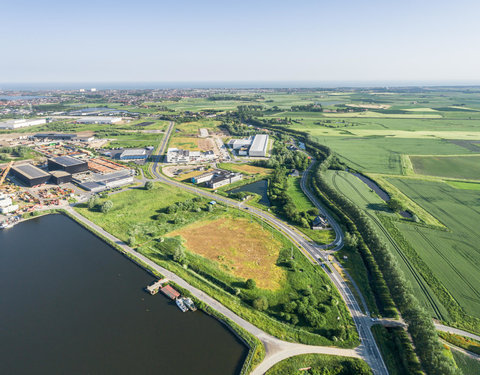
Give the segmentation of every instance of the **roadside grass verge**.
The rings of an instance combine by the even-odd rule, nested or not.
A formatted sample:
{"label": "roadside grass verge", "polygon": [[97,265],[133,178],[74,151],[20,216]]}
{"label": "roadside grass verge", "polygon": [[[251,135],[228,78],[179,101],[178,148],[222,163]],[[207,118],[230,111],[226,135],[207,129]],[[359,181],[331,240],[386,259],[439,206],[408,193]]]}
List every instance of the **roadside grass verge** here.
{"label": "roadside grass verge", "polygon": [[443,339],[448,342],[458,347],[480,355],[480,342],[470,338],[463,336],[447,332],[437,331],[438,335]]}
{"label": "roadside grass verge", "polygon": [[318,354],[306,354],[288,358],[276,364],[265,373],[265,375],[277,375],[318,374],[341,375],[371,375],[372,371],[366,363],[360,359]]}

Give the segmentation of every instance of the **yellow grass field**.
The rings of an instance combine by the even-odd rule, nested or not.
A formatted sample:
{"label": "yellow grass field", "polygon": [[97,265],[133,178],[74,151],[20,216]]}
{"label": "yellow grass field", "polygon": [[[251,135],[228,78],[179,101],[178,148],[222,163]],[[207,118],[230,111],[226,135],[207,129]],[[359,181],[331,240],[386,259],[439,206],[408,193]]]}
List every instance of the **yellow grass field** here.
{"label": "yellow grass field", "polygon": [[393,114],[388,114],[371,111],[367,111],[363,112],[358,112],[336,113],[323,113],[323,117],[354,118],[406,118],[404,119],[413,118],[442,118],[441,114],[397,114],[391,113]]}
{"label": "yellow grass field", "polygon": [[276,265],[281,245],[278,241],[272,238],[270,232],[264,229],[258,223],[242,218],[223,217],[212,221],[203,221],[195,223],[168,234],[169,237],[179,235],[186,240],[185,245],[188,250],[209,259],[217,262],[231,274],[246,279],[253,278],[259,288],[274,290],[279,288],[286,276],[284,271]]}
{"label": "yellow grass field", "polygon": [[230,164],[230,169],[247,174],[269,174],[273,171],[271,169],[245,164],[238,165],[236,164]]}
{"label": "yellow grass field", "polygon": [[189,137],[173,136],[169,144],[169,147],[173,148],[188,149],[186,150],[196,151],[200,151],[200,148],[198,143],[199,139],[200,138],[193,137]]}

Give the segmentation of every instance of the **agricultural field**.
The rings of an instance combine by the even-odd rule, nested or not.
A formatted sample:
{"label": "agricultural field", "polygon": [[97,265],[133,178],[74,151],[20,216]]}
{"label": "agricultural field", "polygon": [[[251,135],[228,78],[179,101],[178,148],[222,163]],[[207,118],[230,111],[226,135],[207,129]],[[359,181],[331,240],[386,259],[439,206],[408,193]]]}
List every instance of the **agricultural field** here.
{"label": "agricultural field", "polygon": [[[335,171],[328,171],[327,176],[332,186],[347,197],[358,206],[363,209],[387,244],[398,262],[405,275],[410,282],[419,301],[432,315],[439,319],[448,316],[447,310],[442,305],[436,296],[421,275],[415,268],[411,260],[386,229],[384,223],[398,220],[398,216],[390,211],[385,203],[377,194],[358,178],[347,172]],[[366,279],[362,275],[363,269],[358,265],[359,257],[345,249],[341,251],[339,259],[356,280],[364,295],[372,306],[373,302],[371,299],[372,293]],[[348,256],[347,260],[342,259],[343,254]]]}
{"label": "agricultural field", "polygon": [[453,181],[449,180],[444,182],[448,183],[447,184],[457,189],[471,190],[475,190],[480,191],[480,183],[467,182],[457,181]]}
{"label": "agricultural field", "polygon": [[[470,315],[480,318],[480,257],[477,244],[480,240],[480,233],[477,228],[480,220],[480,213],[478,191],[472,190],[456,189],[443,182],[427,181],[410,179],[390,178],[390,182],[432,214],[446,226],[447,231],[441,231],[425,227],[399,222],[395,225],[418,255],[430,268],[437,281],[452,295],[453,299],[449,300],[445,299],[444,306],[447,302],[453,306],[457,303]],[[447,308],[451,309],[447,304]]]}
{"label": "agricultural field", "polygon": [[220,219],[197,222],[168,234],[168,236],[181,236],[185,241],[185,245],[188,250],[221,264],[224,269],[236,276],[245,279],[254,278],[261,289],[277,290],[285,280],[285,271],[276,265],[279,254],[281,243],[272,238],[269,232],[264,230],[262,226],[246,219],[234,219],[230,217],[225,217]]}
{"label": "agricultural field", "polygon": [[410,157],[415,173],[424,175],[474,180],[480,180],[480,155],[476,156],[468,155],[470,156],[410,156]]}
{"label": "agricultural field", "polygon": [[451,351],[454,359],[458,367],[462,371],[464,375],[472,375],[480,373],[480,361],[472,358],[453,348]]}

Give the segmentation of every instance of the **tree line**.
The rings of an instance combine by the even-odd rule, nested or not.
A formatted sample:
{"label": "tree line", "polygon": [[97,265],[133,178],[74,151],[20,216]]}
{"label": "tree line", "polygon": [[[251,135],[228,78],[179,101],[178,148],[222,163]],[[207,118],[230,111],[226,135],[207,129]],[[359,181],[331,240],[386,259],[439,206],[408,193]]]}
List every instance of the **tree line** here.
{"label": "tree line", "polygon": [[348,245],[354,246],[361,256],[365,264],[371,284],[376,296],[379,307],[385,315],[390,316],[395,315],[395,307],[397,307],[406,323],[414,344],[416,352],[426,373],[430,375],[446,375],[462,373],[456,367],[452,359],[446,356],[443,349],[430,316],[421,306],[398,264],[385,243],[367,216],[356,206],[330,186],[323,176],[323,172],[329,168],[334,158],[333,152],[327,147],[311,139],[309,133],[269,124],[258,119],[249,119],[249,123],[263,127],[270,128],[282,133],[297,136],[305,145],[308,152],[319,160],[314,169],[312,183],[316,196],[326,204],[341,220],[347,228],[350,237],[356,239]]}

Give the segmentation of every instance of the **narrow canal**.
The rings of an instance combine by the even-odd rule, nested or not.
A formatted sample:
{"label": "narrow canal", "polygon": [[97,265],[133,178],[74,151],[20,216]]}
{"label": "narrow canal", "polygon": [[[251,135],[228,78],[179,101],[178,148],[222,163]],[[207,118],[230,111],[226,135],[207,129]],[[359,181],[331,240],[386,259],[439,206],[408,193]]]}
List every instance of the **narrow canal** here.
{"label": "narrow canal", "polygon": [[183,313],[161,294],[151,296],[142,289],[154,280],[152,276],[72,220],[62,215],[50,215],[22,223],[0,233],[0,374],[238,374],[248,349],[222,324],[200,311]]}

